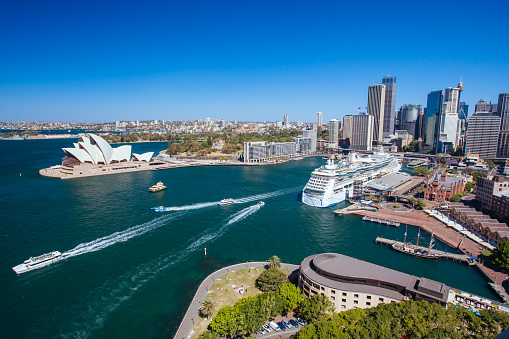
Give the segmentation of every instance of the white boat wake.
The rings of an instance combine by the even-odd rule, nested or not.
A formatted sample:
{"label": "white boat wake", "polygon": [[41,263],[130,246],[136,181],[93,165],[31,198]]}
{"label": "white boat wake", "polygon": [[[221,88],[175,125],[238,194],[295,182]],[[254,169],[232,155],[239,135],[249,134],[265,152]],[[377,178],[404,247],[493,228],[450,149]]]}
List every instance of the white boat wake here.
{"label": "white boat wake", "polygon": [[98,251],[117,243],[127,241],[132,238],[139,236],[162,226],[167,225],[168,222],[181,216],[185,213],[180,213],[178,214],[167,215],[156,218],[153,220],[140,225],[134,226],[126,230],[113,233],[113,234],[85,243],[81,243],[73,249],[62,253],[63,259],[73,257],[87,253]]}
{"label": "white boat wake", "polygon": [[[234,200],[236,204],[246,203],[278,196],[299,191],[303,188],[291,188],[293,189],[288,189],[271,192],[247,197],[243,198],[235,199]],[[164,207],[163,210],[156,210],[159,211],[181,211],[198,209],[215,206],[219,205],[219,201],[215,202],[209,202],[199,203],[191,205],[180,206],[170,207]]]}
{"label": "white boat wake", "polygon": [[75,328],[71,333],[65,334],[62,337],[79,338],[89,337],[94,330],[102,327],[105,321],[111,313],[115,311],[120,305],[131,298],[136,292],[148,282],[153,280],[159,273],[179,263],[204,245],[215,240],[223,235],[228,230],[229,226],[242,220],[255,213],[260,209],[260,205],[254,205],[246,208],[234,214],[217,230],[211,232],[211,229],[205,231],[203,235],[183,249],[176,253],[164,254],[146,264],[138,265],[119,277],[106,282],[99,288],[93,291],[86,299],[86,304],[80,306],[86,309],[78,312],[69,312],[69,314],[79,314],[81,319],[76,319],[72,323],[80,329]]}

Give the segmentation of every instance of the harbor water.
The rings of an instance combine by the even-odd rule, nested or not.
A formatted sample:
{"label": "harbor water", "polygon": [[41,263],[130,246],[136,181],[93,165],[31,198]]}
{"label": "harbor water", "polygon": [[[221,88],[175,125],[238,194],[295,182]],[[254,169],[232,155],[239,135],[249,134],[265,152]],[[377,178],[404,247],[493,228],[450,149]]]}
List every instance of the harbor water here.
{"label": "harbor water", "polygon": [[[429,261],[404,255],[384,246],[373,243],[376,236],[402,240],[405,229],[368,222],[355,215],[335,216],[330,208],[319,209],[299,203],[300,193],[313,169],[326,161],[319,156],[277,165],[255,166],[215,166],[182,168],[63,180],[43,177],[38,174],[38,169],[59,164],[64,154],[61,147],[72,147],[73,140],[48,140],[0,141],[0,201],[1,211],[0,236],[0,303],[0,338],[168,338],[173,336],[201,280],[212,272],[226,265],[250,261],[263,261],[276,254],[283,262],[297,264],[311,254],[327,252],[340,253],[411,274],[430,278],[479,295],[495,299],[486,281],[476,269],[461,263],[445,260]],[[11,268],[31,257],[55,250],[66,253],[67,259],[44,268],[18,275]],[[133,152],[159,151],[166,148],[166,143],[133,143]],[[149,193],[147,188],[161,180],[169,189],[156,193]],[[234,198],[238,203],[228,206],[216,206],[224,198]],[[150,208],[161,205],[174,208],[167,212],[155,212]],[[408,226],[409,240],[416,237],[418,229]],[[430,235],[423,235],[421,239],[423,245]],[[264,207],[255,205],[260,201],[266,202]],[[438,244],[441,249],[448,249],[444,244]]]}

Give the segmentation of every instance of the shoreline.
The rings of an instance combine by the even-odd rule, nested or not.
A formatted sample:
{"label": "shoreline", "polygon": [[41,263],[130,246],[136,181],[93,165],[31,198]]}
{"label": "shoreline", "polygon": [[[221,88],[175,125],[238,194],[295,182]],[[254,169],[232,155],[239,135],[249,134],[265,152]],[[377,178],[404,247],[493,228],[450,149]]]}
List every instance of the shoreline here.
{"label": "shoreline", "polygon": [[[245,262],[224,267],[210,274],[201,282],[192,298],[191,302],[187,305],[187,309],[181,322],[173,338],[176,339],[186,339],[193,335],[193,330],[195,323],[194,319],[199,317],[199,311],[202,305],[196,300],[201,299],[205,300],[215,281],[227,274],[239,269],[264,267],[268,265],[268,262]],[[281,263],[281,269],[285,269],[289,270],[293,273],[294,271],[299,269],[300,265]]]}

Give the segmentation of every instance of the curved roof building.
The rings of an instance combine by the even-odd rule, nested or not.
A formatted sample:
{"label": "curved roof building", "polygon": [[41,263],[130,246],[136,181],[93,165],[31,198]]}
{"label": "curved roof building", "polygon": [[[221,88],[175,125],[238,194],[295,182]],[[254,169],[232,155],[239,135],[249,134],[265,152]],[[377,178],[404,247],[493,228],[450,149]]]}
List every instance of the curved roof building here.
{"label": "curved roof building", "polygon": [[[105,140],[96,134],[88,134],[82,137],[82,141],[74,144],[75,148],[63,148],[63,150],[68,156],[77,160],[81,163],[104,164],[109,164],[117,162],[127,161],[131,160],[131,151],[132,147],[129,145],[125,145],[114,148]],[[143,154],[133,154],[136,160],[149,162],[154,152],[148,152]]]}
{"label": "curved roof building", "polygon": [[322,294],[328,297],[333,304],[336,312],[356,308],[368,308],[376,306],[380,303],[387,303],[396,302],[407,299],[424,300],[446,304],[451,298],[450,288],[442,283],[427,279],[417,277],[340,254],[330,253],[312,255],[304,259],[300,266],[299,286],[306,296],[310,297],[316,294]]}

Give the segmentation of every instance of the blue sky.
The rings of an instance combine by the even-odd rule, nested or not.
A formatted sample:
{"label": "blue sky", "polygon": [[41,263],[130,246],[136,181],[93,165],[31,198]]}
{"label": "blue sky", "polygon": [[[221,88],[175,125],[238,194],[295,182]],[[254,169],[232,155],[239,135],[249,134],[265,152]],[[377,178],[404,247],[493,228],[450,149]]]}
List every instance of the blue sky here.
{"label": "blue sky", "polygon": [[421,2],[408,1],[343,3],[339,1],[235,1],[101,1],[3,1],[0,5],[0,121],[78,121],[97,122],[152,119],[183,120],[211,117],[247,121],[280,121],[286,113],[292,121],[315,122],[316,112],[323,111],[324,121],[359,112],[358,107],[366,108],[368,86],[389,74],[397,76],[397,107],[406,104],[425,104],[428,92],[456,85],[462,76],[465,89],[462,94],[471,111],[480,98],[496,102],[499,93],[509,92],[509,48],[506,18],[509,8],[507,1],[463,2],[433,1]]}

